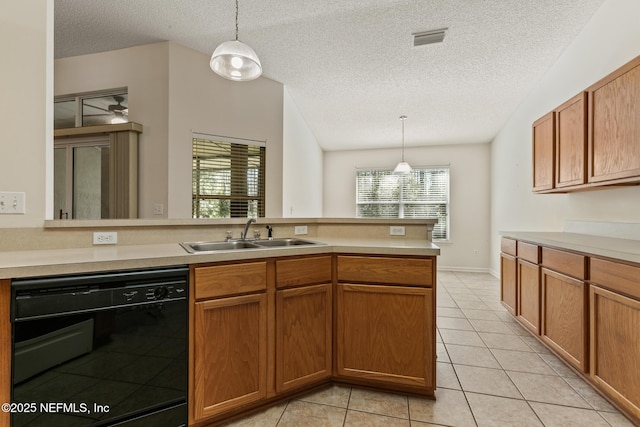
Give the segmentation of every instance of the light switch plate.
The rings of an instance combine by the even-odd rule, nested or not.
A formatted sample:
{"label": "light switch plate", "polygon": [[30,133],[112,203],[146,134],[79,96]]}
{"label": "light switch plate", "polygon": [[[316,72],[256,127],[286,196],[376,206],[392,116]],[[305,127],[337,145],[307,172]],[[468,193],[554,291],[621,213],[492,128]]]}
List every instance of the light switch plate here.
{"label": "light switch plate", "polygon": [[0,214],[25,214],[25,192],[0,192]]}

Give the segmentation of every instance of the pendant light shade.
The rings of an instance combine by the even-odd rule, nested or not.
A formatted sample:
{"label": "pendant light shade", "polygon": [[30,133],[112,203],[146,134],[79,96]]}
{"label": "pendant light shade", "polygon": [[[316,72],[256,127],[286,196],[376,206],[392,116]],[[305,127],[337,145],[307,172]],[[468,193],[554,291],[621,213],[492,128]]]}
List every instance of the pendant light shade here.
{"label": "pendant light shade", "polygon": [[262,74],[262,69],[260,61],[253,49],[247,45],[237,40],[222,42],[215,50],[210,61],[210,68],[217,74],[230,80],[239,81],[249,81],[257,78]]}
{"label": "pendant light shade", "polygon": [[403,161],[402,161],[398,163],[393,172],[395,174],[407,174],[411,172],[413,170],[411,166],[407,162]]}
{"label": "pendant light shade", "polygon": [[211,69],[217,74],[227,79],[235,81],[249,81],[258,78],[262,73],[262,68],[260,60],[254,50],[249,46],[243,43],[238,40],[238,0],[236,0],[236,36],[235,40],[224,42],[217,47],[213,53],[210,62]]}
{"label": "pendant light shade", "polygon": [[402,154],[401,161],[398,163],[393,172],[395,174],[407,174],[412,172],[412,167],[404,159],[404,122],[408,116],[401,115],[400,119],[402,123]]}

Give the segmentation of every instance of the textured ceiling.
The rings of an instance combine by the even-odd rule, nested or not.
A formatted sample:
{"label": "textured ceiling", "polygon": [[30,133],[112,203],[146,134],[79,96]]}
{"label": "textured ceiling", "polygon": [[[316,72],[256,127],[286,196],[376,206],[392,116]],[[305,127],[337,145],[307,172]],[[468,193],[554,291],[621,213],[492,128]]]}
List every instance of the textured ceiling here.
{"label": "textured ceiling", "polygon": [[[401,137],[400,114],[408,115],[405,125],[407,146],[489,142],[493,138],[513,111],[581,30],[605,0],[240,0],[239,38],[254,48],[263,63],[263,75],[285,85],[323,149],[336,150],[399,146]],[[60,58],[170,40],[209,55],[219,43],[235,38],[235,1],[228,0],[55,0],[55,57]],[[411,33],[448,27],[444,43],[413,48]]]}

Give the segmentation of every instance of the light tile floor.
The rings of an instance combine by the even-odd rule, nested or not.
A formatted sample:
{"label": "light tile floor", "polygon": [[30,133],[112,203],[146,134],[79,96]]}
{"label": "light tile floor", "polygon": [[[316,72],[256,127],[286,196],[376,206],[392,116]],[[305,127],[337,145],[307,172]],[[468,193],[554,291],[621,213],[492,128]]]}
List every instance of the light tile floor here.
{"label": "light tile floor", "polygon": [[437,296],[437,356],[437,383],[436,400],[336,386],[278,405],[230,424],[235,427],[336,426],[398,427],[451,426],[557,426],[561,427],[578,426],[634,426],[630,422],[553,354],[547,350],[508,314],[499,301],[499,281],[491,275],[479,273],[439,272]]}

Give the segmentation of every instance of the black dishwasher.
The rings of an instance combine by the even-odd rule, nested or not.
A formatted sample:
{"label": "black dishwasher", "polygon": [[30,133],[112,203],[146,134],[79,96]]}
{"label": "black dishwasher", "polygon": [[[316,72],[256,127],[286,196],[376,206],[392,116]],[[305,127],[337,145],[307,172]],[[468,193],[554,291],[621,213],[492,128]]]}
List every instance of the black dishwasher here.
{"label": "black dishwasher", "polygon": [[12,402],[2,408],[11,412],[12,426],[153,426],[187,426],[187,410],[188,267],[182,267],[13,280],[12,285]]}

